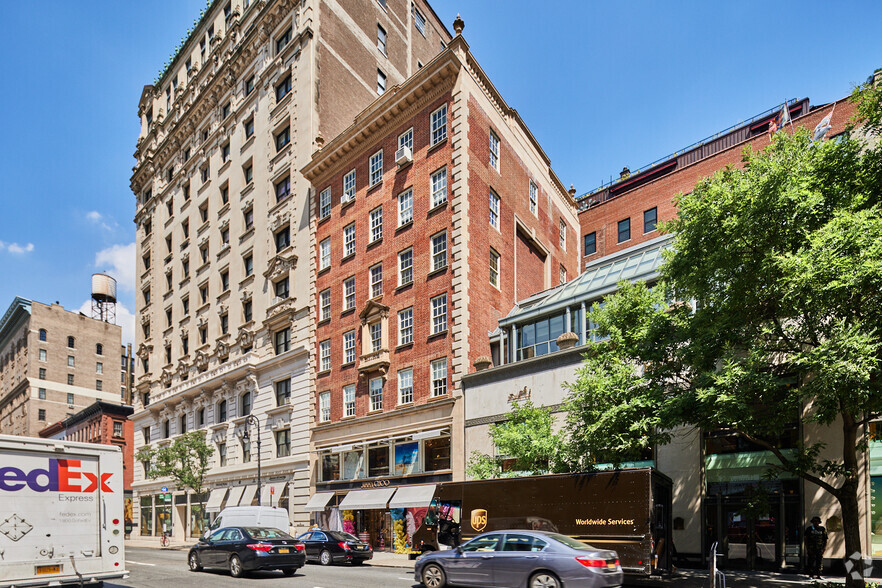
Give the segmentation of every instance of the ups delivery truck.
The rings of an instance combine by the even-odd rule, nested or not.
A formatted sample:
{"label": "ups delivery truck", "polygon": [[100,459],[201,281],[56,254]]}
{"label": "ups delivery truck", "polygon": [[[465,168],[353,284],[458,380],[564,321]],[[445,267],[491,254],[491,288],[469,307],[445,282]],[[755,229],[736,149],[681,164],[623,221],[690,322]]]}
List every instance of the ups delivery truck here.
{"label": "ups delivery truck", "polygon": [[616,550],[626,573],[646,575],[654,573],[666,574],[671,568],[671,516],[672,482],[669,478],[651,468],[634,469],[442,483],[438,485],[422,524],[413,536],[413,545],[422,551],[450,548],[480,533],[508,529],[529,529],[561,533],[603,549]]}
{"label": "ups delivery truck", "polygon": [[127,577],[124,555],[124,515],[122,455],[119,448],[102,445],[0,435],[0,587],[99,583],[106,579]]}

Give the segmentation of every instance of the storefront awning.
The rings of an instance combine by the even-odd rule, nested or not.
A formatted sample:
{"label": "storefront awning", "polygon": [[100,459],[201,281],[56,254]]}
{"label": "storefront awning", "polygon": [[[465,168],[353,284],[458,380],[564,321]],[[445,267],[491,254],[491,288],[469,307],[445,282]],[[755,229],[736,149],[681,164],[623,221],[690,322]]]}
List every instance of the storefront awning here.
{"label": "storefront awning", "polygon": [[227,498],[226,506],[230,507],[239,505],[242,494],[245,488],[244,486],[236,486],[230,488],[228,497]]}
{"label": "storefront awning", "polygon": [[395,492],[396,488],[380,488],[378,489],[352,490],[344,497],[339,506],[340,510],[356,510],[379,509],[385,509],[389,500]]}
{"label": "storefront awning", "polygon": [[319,492],[310,497],[307,503],[304,510],[308,512],[314,512],[323,511],[335,494],[335,492]]}
{"label": "storefront awning", "polygon": [[219,512],[222,503],[227,491],[227,488],[217,488],[212,490],[205,508],[206,512]]}
{"label": "storefront awning", "polygon": [[434,495],[436,486],[435,484],[426,485],[404,486],[398,488],[396,493],[389,503],[389,508],[413,508],[428,507]]}
{"label": "storefront awning", "polygon": [[242,496],[239,502],[239,506],[251,506],[252,502],[257,490],[257,486],[253,485],[248,485],[250,486],[246,486]]}

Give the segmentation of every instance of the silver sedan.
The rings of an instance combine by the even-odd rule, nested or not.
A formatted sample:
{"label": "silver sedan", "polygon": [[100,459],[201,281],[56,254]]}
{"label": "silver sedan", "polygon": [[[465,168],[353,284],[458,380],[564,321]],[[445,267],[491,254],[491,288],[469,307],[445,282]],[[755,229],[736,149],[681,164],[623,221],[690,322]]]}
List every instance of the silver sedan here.
{"label": "silver sedan", "polygon": [[454,549],[423,554],[416,560],[414,579],[428,588],[440,588],[446,585],[518,588],[561,588],[565,586],[575,586],[587,588],[602,588],[622,586],[623,574],[616,552],[596,548],[561,534],[538,531],[511,530],[485,533]]}

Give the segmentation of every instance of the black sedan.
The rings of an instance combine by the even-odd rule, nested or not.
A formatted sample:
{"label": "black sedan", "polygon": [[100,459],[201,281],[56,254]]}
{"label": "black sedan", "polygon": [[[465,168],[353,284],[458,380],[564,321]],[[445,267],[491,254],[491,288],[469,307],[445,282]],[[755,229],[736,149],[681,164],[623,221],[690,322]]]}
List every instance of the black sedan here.
{"label": "black sedan", "polygon": [[373,555],[371,546],[348,533],[339,531],[327,531],[316,530],[305,533],[297,538],[305,544],[307,561],[316,561],[324,565],[329,565],[336,562],[350,562],[355,565],[360,565],[366,560],[371,559]]}
{"label": "black sedan", "polygon": [[522,588],[557,588],[575,586],[586,588],[605,588],[623,585],[623,574],[616,552],[596,548],[561,534],[538,531],[511,530],[485,533],[454,549],[443,551],[425,553],[418,558],[415,565],[415,580],[430,588],[440,588],[448,584],[466,586]]}
{"label": "black sedan", "polygon": [[305,546],[293,537],[276,528],[252,527],[225,527],[214,531],[208,538],[203,539],[190,550],[188,557],[188,564],[191,571],[197,572],[205,568],[227,568],[233,577],[242,577],[247,571],[264,570],[280,570],[287,576],[291,576],[301,567],[305,565]]}

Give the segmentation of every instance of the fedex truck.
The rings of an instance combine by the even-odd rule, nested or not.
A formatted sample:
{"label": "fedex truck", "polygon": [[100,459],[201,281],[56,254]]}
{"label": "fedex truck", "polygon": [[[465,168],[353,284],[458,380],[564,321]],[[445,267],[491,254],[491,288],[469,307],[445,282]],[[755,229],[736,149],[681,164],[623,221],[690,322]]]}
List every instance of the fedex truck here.
{"label": "fedex truck", "polygon": [[124,515],[122,455],[119,448],[102,445],[0,435],[0,588],[9,587],[99,583],[106,579],[127,577],[124,555]]}

